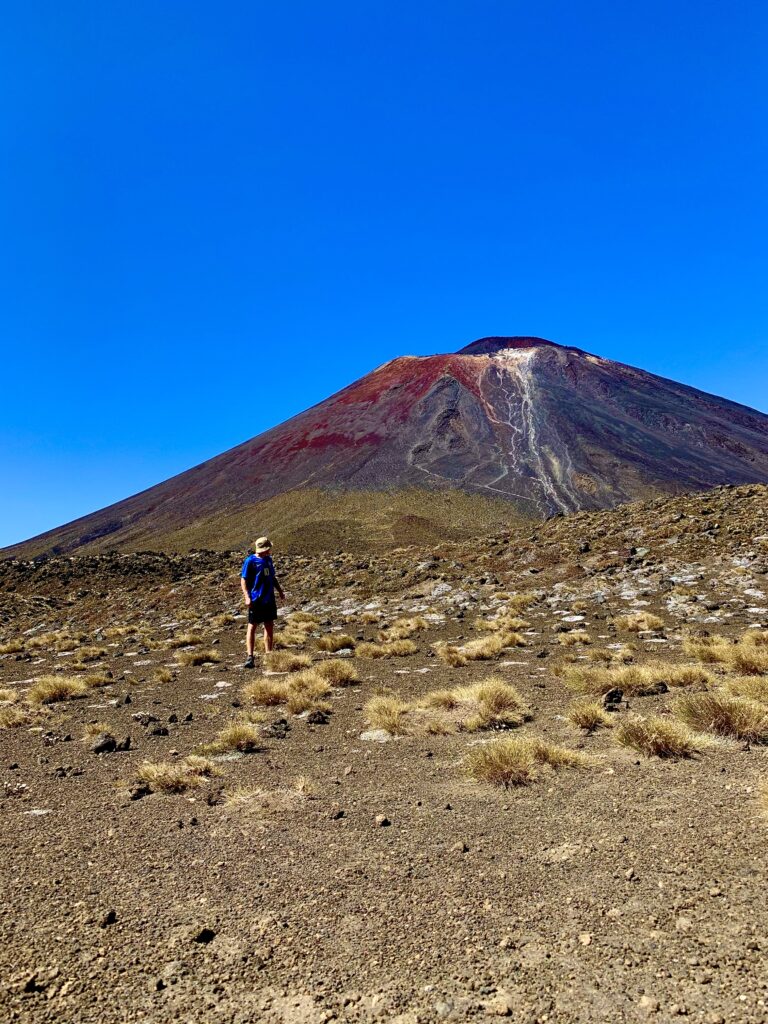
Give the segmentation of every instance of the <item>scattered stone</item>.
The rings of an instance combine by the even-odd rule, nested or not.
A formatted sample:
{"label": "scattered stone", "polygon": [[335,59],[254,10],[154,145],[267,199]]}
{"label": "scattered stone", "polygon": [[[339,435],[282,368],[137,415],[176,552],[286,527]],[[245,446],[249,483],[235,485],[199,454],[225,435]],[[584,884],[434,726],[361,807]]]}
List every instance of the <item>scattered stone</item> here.
{"label": "scattered stone", "polygon": [[105,928],[116,923],[117,919],[117,915],[115,909],[111,909],[102,917],[98,927]]}
{"label": "scattered stone", "polygon": [[387,827],[391,825],[391,821],[383,814],[379,814],[375,816],[374,821],[377,827]]}
{"label": "scattered stone", "polygon": [[95,737],[90,747],[91,752],[95,754],[100,754],[114,752],[117,747],[117,742],[115,738],[112,734],[106,732],[102,732]]}

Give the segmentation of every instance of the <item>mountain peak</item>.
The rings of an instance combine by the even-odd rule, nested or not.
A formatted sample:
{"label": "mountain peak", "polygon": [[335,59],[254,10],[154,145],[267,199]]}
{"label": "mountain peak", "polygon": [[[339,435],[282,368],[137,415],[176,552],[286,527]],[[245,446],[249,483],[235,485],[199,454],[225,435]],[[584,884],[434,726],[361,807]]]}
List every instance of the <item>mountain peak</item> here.
{"label": "mountain peak", "polygon": [[524,336],[492,336],[479,339],[458,350],[457,354],[464,355],[487,355],[506,350],[517,349],[553,348],[558,349],[567,348],[573,351],[582,351],[571,346],[563,346],[543,338]]}

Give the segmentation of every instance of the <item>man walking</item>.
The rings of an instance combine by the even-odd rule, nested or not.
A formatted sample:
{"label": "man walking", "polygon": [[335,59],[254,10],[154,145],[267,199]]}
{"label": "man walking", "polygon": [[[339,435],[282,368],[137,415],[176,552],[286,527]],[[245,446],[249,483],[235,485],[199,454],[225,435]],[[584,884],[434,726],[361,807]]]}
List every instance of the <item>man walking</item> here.
{"label": "man walking", "polygon": [[277,616],[275,593],[284,600],[284,593],[275,575],[274,565],[271,557],[272,545],[268,537],[261,537],[254,543],[255,553],[247,557],[243,565],[241,575],[241,585],[248,614],[248,621],[246,641],[247,657],[244,667],[251,670],[255,667],[254,656],[255,637],[257,625],[263,625],[265,653],[272,651],[274,621]]}

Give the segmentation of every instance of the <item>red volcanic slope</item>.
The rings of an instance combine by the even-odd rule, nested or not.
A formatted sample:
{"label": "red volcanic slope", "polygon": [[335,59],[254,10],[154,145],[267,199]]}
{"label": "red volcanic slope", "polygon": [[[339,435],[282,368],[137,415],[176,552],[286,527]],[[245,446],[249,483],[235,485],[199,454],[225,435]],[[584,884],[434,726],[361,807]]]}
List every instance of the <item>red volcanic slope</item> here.
{"label": "red volcanic slope", "polygon": [[605,507],[653,493],[700,489],[724,483],[768,482],[768,416],[643,371],[538,337],[482,338],[453,354],[396,358],[311,409],[221,455],[155,487],[40,538],[52,547],[72,549],[112,534],[117,545],[125,533],[181,528],[202,518],[229,512],[291,490],[321,487],[372,491],[405,487],[456,488],[511,501],[519,512],[536,518],[586,507]]}

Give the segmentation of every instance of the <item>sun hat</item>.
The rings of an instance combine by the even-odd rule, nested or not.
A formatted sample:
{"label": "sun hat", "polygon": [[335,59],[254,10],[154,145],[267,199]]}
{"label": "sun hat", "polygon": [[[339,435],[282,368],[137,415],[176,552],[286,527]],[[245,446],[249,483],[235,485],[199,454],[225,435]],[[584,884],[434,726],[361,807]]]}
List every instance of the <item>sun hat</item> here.
{"label": "sun hat", "polygon": [[264,536],[257,539],[254,546],[257,554],[271,550],[272,544],[269,538]]}

